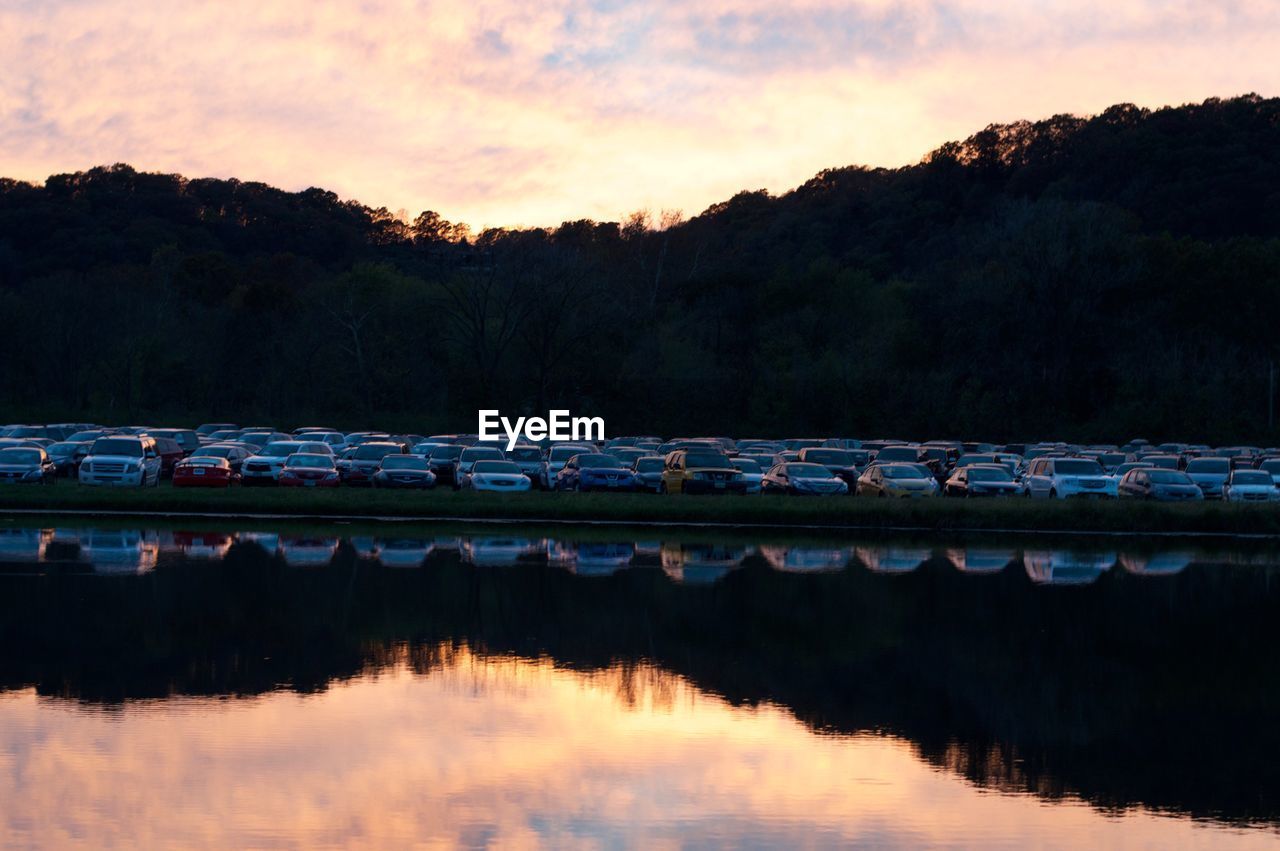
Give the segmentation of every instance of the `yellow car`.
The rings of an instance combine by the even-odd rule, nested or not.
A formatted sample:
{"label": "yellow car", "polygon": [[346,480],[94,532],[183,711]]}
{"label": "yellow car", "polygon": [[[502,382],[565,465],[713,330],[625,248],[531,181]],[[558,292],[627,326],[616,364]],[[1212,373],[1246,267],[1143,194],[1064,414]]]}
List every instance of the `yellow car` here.
{"label": "yellow car", "polygon": [[744,494],[747,489],[746,479],[731,463],[728,456],[710,449],[683,449],[671,452],[666,458],[660,486],[660,492],[672,494],[700,494],[729,493]]}

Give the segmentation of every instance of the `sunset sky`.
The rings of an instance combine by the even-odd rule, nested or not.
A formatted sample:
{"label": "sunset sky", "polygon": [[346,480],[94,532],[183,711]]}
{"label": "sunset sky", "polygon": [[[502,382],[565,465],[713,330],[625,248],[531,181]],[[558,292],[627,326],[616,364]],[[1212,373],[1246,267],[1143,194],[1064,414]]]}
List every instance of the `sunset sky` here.
{"label": "sunset sky", "polygon": [[190,5],[161,0],[9,0],[0,6],[0,175],[40,182],[49,174],[123,161],[141,169],[264,181],[290,190],[319,185],[368,204],[415,214],[425,208],[474,225],[549,225],[576,218],[616,219],[634,209],[680,209],[690,216],[742,189],[788,190],[826,166],[909,164],[948,139],[961,138],[989,123],[1068,112],[1091,113],[1123,101],[1153,107],[1245,93],[1280,94],[1280,5],[1270,0],[1048,0],[997,3],[974,0],[726,0],[623,2],[616,0],[480,0],[464,4],[392,0],[354,2],[230,0]]}

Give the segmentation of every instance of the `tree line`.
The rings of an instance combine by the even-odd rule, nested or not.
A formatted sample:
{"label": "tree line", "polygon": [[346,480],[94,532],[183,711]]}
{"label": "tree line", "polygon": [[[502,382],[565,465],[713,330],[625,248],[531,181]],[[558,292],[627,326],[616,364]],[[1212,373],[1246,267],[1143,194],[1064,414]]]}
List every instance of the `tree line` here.
{"label": "tree line", "polygon": [[42,185],[0,181],[0,420],[178,422],[216,418],[425,430],[472,430],[478,407],[527,416],[555,407],[604,418],[611,433],[1105,439],[1131,438],[1280,442],[1268,423],[1270,370],[1280,354],[1280,100],[1249,96],[1152,111],[1122,104],[1089,119],[1070,116],[993,126],[903,169],[833,168],[781,196],[747,190],[696,215],[635,213],[620,222],[573,221],[553,228],[472,230],[430,211],[411,218],[344,200],[320,188],[288,193],[264,184],[140,172],[124,164],[53,176]]}

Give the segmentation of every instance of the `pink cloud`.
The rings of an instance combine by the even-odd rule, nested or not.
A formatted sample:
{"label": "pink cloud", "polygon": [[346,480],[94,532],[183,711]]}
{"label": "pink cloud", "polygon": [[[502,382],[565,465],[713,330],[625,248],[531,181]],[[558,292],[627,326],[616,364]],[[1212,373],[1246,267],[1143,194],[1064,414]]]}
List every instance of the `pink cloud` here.
{"label": "pink cloud", "polygon": [[288,188],[321,185],[370,204],[416,212],[427,207],[474,224],[550,224],[576,217],[615,218],[636,207],[700,209],[745,187],[785,191],[824,167],[854,163],[900,165],[994,120],[1096,111],[1121,100],[1157,106],[1249,91],[1274,92],[1280,75],[1272,50],[1280,33],[1280,9],[1261,0],[1208,4],[1186,0],[1064,0],[995,6],[975,0],[863,0],[856,2],[721,0],[614,4],[564,0],[533,4],[496,0],[466,5],[396,0],[363,3],[230,1],[180,9],[160,0],[41,0],[0,9],[0,54],[11,58],[0,80],[0,157],[5,175],[41,181],[48,174],[123,160],[145,169],[262,180]]}

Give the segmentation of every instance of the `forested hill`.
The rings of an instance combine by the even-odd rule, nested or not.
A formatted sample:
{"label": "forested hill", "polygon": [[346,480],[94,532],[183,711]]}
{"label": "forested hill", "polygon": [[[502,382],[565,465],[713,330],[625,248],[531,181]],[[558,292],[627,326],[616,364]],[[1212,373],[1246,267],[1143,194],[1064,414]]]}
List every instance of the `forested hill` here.
{"label": "forested hill", "polygon": [[123,164],[49,178],[43,186],[0,180],[0,420],[188,421],[210,417],[430,429],[472,429],[478,406],[518,413],[561,407],[606,418],[610,432],[877,435],[915,437],[1246,440],[1280,443],[1267,429],[1268,364],[1280,360],[1280,100],[1248,96],[1152,111],[1122,104],[1088,120],[1069,116],[992,127],[901,169],[832,168],[782,197],[746,191],[689,219],[636,215],[621,223],[571,222],[549,230],[471,232],[428,211],[409,221],[314,188],[294,194],[256,183],[141,173]]}

